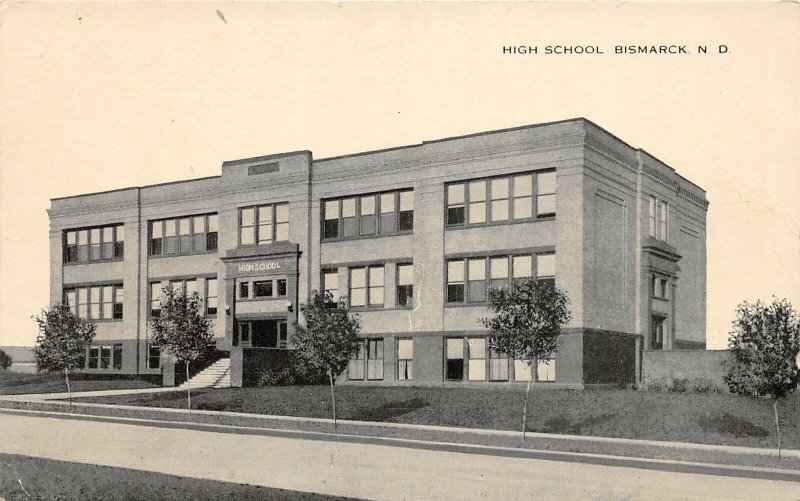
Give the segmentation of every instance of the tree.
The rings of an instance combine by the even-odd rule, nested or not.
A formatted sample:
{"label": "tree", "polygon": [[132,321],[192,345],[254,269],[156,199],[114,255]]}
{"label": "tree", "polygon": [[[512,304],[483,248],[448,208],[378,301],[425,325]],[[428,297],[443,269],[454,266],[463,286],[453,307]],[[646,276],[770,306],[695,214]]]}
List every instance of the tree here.
{"label": "tree", "polygon": [[184,295],[181,291],[166,285],[162,290],[161,302],[159,315],[149,320],[151,332],[150,342],[160,347],[178,362],[183,361],[185,365],[187,384],[187,404],[191,415],[191,392],[189,378],[189,366],[191,362],[201,357],[206,351],[213,338],[212,327],[212,322],[205,317],[203,302],[195,291],[191,296]]}
{"label": "tree", "polygon": [[361,328],[361,321],[358,315],[350,313],[347,298],[342,296],[335,303],[329,291],[320,292],[313,290],[310,295],[308,303],[300,307],[306,321],[304,326],[297,324],[294,342],[296,349],[306,363],[327,373],[330,384],[334,424],[337,429],[336,403],[334,385],[335,378],[342,374],[347,367],[351,358],[359,349],[358,334]]}
{"label": "tree", "polygon": [[527,422],[527,409],[534,368],[537,361],[549,359],[557,351],[562,327],[568,323],[571,317],[568,297],[550,281],[531,279],[516,282],[509,288],[489,289],[489,308],[495,316],[479,320],[489,331],[489,345],[492,350],[513,356],[526,362],[531,372],[526,389],[523,411],[522,440],[524,444]]}
{"label": "tree", "polygon": [[6,353],[2,350],[0,348],[0,368],[4,369],[4,370],[11,366],[13,362],[12,358]]}
{"label": "tree", "polygon": [[727,371],[723,377],[731,392],[739,395],[753,397],[770,396],[775,421],[779,460],[781,456],[781,435],[778,402],[797,388],[800,377],[797,359],[800,348],[800,324],[797,313],[786,299],[777,300],[774,296],[771,304],[764,304],[760,300],[753,304],[745,302],[738,305],[732,331],[729,338],[731,357],[727,364]]}
{"label": "tree", "polygon": [[96,326],[92,321],[78,318],[66,304],[55,305],[49,310],[45,309],[38,315],[31,317],[38,323],[39,331],[34,350],[38,370],[64,373],[70,408],[72,406],[71,391],[69,379],[69,373],[84,366],[86,351],[91,344],[96,334]]}

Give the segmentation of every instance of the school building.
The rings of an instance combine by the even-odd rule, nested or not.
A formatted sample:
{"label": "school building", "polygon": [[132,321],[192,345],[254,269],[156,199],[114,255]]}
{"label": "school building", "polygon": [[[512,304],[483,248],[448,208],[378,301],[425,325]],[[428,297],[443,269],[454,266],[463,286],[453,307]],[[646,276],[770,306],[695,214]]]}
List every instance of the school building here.
{"label": "school building", "polygon": [[[579,388],[595,384],[633,382],[640,375],[642,350],[704,349],[706,316],[706,192],[645,151],[631,146],[590,121],[580,118],[449,138],[331,158],[315,159],[308,150],[223,162],[219,176],[52,199],[50,208],[51,304],[68,303],[79,316],[97,322],[97,336],[86,357],[86,372],[155,375],[173,370],[169,360],[148,343],[148,318],[159,313],[160,290],[168,285],[199,294],[214,325],[215,341],[232,386],[240,386],[268,362],[273,351],[291,349],[295,322],[311,289],[348,295],[352,310],[362,318],[363,347],[340,380],[346,384],[500,385],[533,380],[542,386]],[[487,289],[528,277],[552,281],[569,295],[572,317],[556,355],[530,370],[519,360],[490,351],[480,318],[488,316]]]}

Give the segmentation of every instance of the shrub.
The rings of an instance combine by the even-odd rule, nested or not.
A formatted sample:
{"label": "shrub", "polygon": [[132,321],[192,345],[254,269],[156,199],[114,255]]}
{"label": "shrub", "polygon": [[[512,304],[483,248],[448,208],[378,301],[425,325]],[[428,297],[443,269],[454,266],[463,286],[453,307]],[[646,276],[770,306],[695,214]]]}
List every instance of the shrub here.
{"label": "shrub", "polygon": [[715,385],[710,381],[704,378],[699,378],[694,381],[693,385],[693,389],[695,393],[699,393],[703,394],[708,393],[714,393],[718,394],[721,393],[721,389]]}
{"label": "shrub", "polygon": [[325,383],[326,374],[322,369],[316,368],[308,363],[299,353],[293,352],[289,352],[285,362],[279,366],[266,368],[258,370],[255,382],[256,386],[280,386],[303,385],[314,385]]}
{"label": "shrub", "polygon": [[689,380],[684,378],[672,378],[671,384],[669,385],[668,390],[669,392],[684,393],[687,391]]}

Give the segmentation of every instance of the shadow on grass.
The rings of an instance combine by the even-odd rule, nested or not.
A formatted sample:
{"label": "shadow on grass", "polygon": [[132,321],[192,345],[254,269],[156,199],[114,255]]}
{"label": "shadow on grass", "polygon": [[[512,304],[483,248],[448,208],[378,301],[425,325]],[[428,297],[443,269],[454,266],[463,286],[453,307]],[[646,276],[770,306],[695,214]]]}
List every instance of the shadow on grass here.
{"label": "shadow on grass", "polygon": [[354,413],[348,419],[359,421],[374,421],[379,422],[388,420],[430,405],[428,401],[422,398],[416,397],[409,400],[392,402],[385,403],[379,407],[368,409],[363,409]]}
{"label": "shadow on grass", "polygon": [[569,418],[562,416],[551,418],[545,421],[543,428],[537,429],[531,429],[529,426],[529,431],[535,431],[547,433],[568,434],[580,435],[583,428],[589,428],[612,420],[616,416],[613,414],[604,414],[602,415],[594,415],[588,416],[580,421],[574,422]]}
{"label": "shadow on grass", "polygon": [[698,422],[703,431],[724,434],[729,434],[738,438],[743,437],[765,437],[770,435],[769,431],[746,420],[728,413],[715,416],[704,416],[699,418]]}

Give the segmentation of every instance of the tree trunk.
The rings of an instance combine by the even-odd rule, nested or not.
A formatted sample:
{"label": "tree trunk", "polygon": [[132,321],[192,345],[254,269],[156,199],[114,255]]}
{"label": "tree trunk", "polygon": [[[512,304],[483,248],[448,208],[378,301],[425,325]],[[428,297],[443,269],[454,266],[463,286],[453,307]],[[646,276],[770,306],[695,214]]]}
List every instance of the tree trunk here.
{"label": "tree trunk", "polygon": [[190,418],[191,416],[191,409],[192,411],[191,402],[191,394],[189,376],[189,362],[188,359],[185,363],[186,376],[187,378],[186,382],[187,386],[188,407]]}
{"label": "tree trunk", "polygon": [[781,460],[782,445],[781,438],[781,433],[779,421],[779,417],[777,408],[778,400],[777,398],[773,398],[772,404],[773,406],[774,416],[777,434],[778,459]]}
{"label": "tree trunk", "polygon": [[530,377],[527,383],[523,411],[522,436],[522,443],[524,446],[526,437],[527,419],[527,410],[531,385],[533,377],[533,366],[531,363],[530,373]]}
{"label": "tree trunk", "polygon": [[69,406],[71,409],[73,405],[71,397],[71,391],[69,379],[69,369],[65,367],[65,379],[68,395]]}
{"label": "tree trunk", "polygon": [[328,370],[331,391],[332,403],[333,414],[334,426],[335,431],[339,425],[337,423],[336,406],[334,387],[334,383],[332,375],[332,371]]}

